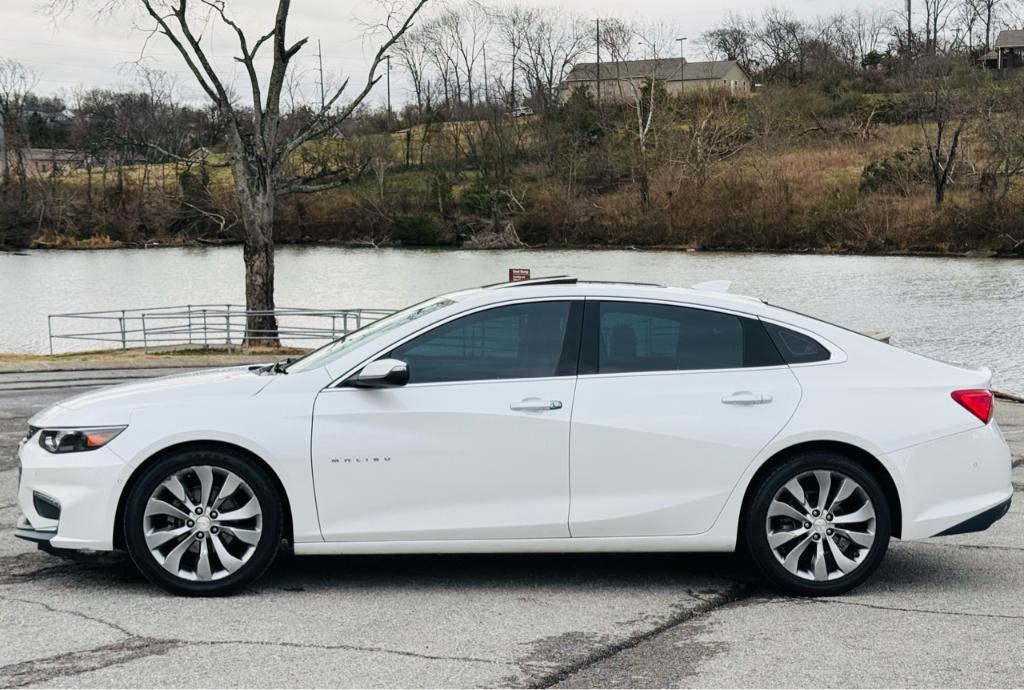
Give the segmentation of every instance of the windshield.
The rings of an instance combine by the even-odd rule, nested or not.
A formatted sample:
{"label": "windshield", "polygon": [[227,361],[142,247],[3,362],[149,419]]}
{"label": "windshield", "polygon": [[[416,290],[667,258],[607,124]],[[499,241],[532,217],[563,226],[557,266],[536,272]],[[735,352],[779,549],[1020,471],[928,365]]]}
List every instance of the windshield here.
{"label": "windshield", "polygon": [[430,299],[407,308],[375,321],[324,346],[291,363],[286,368],[288,372],[302,372],[327,365],[354,348],[373,338],[421,318],[437,310],[453,304],[452,300],[443,297]]}

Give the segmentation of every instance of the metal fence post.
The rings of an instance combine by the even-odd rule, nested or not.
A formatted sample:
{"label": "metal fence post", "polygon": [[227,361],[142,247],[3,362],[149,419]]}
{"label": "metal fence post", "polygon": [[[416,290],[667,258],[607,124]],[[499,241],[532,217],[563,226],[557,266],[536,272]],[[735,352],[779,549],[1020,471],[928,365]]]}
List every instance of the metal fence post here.
{"label": "metal fence post", "polygon": [[141,316],[141,320],[143,336],[144,346],[144,353],[149,355],[148,344],[148,336],[146,324],[146,314],[142,312]]}
{"label": "metal fence post", "polygon": [[203,335],[204,349],[209,349],[208,338],[207,312],[207,309],[202,309],[203,321]]}
{"label": "metal fence post", "polygon": [[231,321],[231,304],[226,305],[227,309],[225,318],[226,338],[227,348],[229,353],[232,352],[232,348]]}
{"label": "metal fence post", "polygon": [[48,329],[48,336],[50,355],[54,355],[53,346],[52,321],[52,315],[47,315]]}
{"label": "metal fence post", "polygon": [[[121,316],[119,320],[122,346],[122,351],[127,351],[126,338],[125,315],[125,310],[121,310]],[[144,326],[144,319],[143,324]]]}
{"label": "metal fence post", "polygon": [[193,326],[192,321],[192,306],[187,304],[188,320],[188,343],[191,345],[193,341],[193,335],[192,330]]}

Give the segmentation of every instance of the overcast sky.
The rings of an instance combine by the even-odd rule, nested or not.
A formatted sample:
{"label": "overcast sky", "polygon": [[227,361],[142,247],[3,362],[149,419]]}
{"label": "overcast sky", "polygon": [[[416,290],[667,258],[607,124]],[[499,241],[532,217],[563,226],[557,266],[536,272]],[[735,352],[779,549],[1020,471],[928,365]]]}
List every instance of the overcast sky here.
{"label": "overcast sky", "polygon": [[[145,18],[135,10],[136,0],[121,0],[124,10],[99,19],[93,10],[101,0],[77,0],[85,8],[55,22],[35,0],[0,0],[0,56],[25,62],[37,73],[39,93],[66,95],[80,85],[122,89],[138,82],[131,65],[138,59],[146,41]],[[365,24],[376,19],[372,2],[340,2],[336,0],[293,0],[289,31],[291,39],[308,36],[312,41],[298,56],[298,80],[311,93],[318,83],[317,40],[321,40],[325,72],[332,78],[349,74],[354,82],[365,78],[366,66],[377,45],[365,37]],[[782,7],[805,19],[853,5],[846,0],[645,0],[643,22],[664,21],[692,39],[712,27],[727,11],[760,12],[770,5]],[[153,37],[145,51],[147,65],[174,75],[179,96],[192,101],[202,97],[190,73],[164,37]],[[636,19],[635,4],[624,0],[518,0],[530,5],[556,7],[587,17],[614,17]],[[244,28],[261,33],[269,26],[276,3],[271,0],[228,0],[229,10]],[[241,76],[231,56],[236,44],[223,27],[212,23],[202,39],[229,81]],[[397,102],[406,99],[404,80],[394,74],[393,97]],[[901,0],[862,0],[856,5],[890,7]],[[692,60],[702,57],[693,39],[686,50]],[[383,83],[372,96],[376,102],[384,101]],[[263,49],[264,65],[268,64],[270,50]]]}

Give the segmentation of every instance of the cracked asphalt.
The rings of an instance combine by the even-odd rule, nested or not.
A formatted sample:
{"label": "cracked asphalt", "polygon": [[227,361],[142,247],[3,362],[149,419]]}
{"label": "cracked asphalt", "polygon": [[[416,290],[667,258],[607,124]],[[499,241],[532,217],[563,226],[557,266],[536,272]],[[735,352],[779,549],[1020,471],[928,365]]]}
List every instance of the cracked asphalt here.
{"label": "cracked asphalt", "polygon": [[92,386],[164,372],[139,369],[0,375],[0,573],[0,687],[376,687],[465,687],[476,686],[565,687],[817,686],[824,687],[1020,687],[1024,671],[1024,406],[1000,402],[996,415],[1014,451],[1016,495],[1011,512],[988,532],[909,543],[894,541],[880,571],[860,589],[838,598],[808,600],[785,598],[762,585],[741,557],[681,554],[362,557],[296,557],[283,555],[255,588],[231,598],[198,600],[171,597],[147,583],[122,554],[72,561],[50,556],[14,538],[16,474],[13,452],[30,415],[42,407]]}

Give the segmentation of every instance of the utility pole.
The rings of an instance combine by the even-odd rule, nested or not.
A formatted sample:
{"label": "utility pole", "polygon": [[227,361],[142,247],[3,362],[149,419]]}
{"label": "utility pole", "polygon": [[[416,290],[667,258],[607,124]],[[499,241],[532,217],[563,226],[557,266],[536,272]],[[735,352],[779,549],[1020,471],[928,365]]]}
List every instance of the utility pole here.
{"label": "utility pole", "polygon": [[489,84],[488,79],[487,58],[486,47],[483,47],[482,53],[483,55],[484,86],[484,98],[485,106],[489,101]]}
{"label": "utility pole", "polygon": [[390,134],[391,128],[392,111],[391,102],[391,87],[390,83],[391,63],[391,55],[385,55],[384,57],[386,61],[386,77],[387,99],[387,110],[386,129]]}
{"label": "utility pole", "polygon": [[907,28],[907,55],[908,61],[912,59],[913,49],[912,13],[912,0],[906,0]]}
{"label": "utility pole", "polygon": [[686,63],[684,51],[684,44],[688,37],[681,37],[676,39],[680,45],[680,74],[681,78],[680,87],[680,96],[683,92],[685,79],[685,63]]}
{"label": "utility pole", "polygon": [[321,102],[321,112],[325,107],[325,92],[322,53],[322,48],[320,38],[317,42],[318,47],[319,73],[319,79]]}
{"label": "utility pole", "polygon": [[600,49],[601,45],[600,30],[600,19],[596,19],[596,54],[597,58],[596,67],[596,86],[597,100],[599,107],[601,104],[601,54]]}

